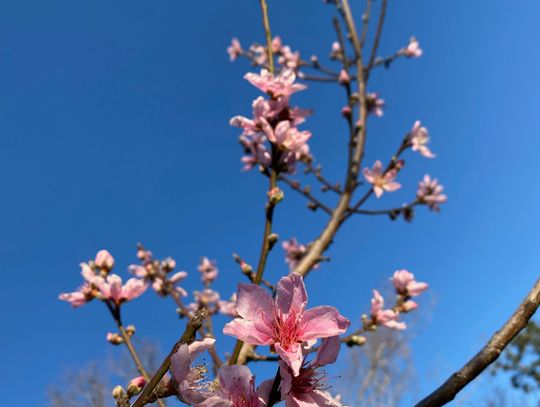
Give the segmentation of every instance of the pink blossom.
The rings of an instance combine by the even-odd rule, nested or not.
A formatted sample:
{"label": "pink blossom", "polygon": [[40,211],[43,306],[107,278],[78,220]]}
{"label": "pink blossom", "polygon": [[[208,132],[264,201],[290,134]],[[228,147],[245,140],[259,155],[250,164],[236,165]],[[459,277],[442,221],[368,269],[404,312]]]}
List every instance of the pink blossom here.
{"label": "pink blossom", "polygon": [[315,358],[311,363],[303,363],[298,375],[295,376],[290,367],[286,365],[283,361],[279,362],[280,366],[281,384],[281,396],[285,401],[286,407],[342,407],[341,403],[333,398],[327,391],[328,387],[325,382],[326,374],[321,368],[327,364],[334,363],[337,358],[340,348],[340,341],[339,336],[333,336],[323,340]]}
{"label": "pink blossom", "polygon": [[142,280],[135,278],[131,278],[122,286],[122,280],[117,274],[111,274],[99,282],[98,287],[104,299],[112,301],[119,306],[123,302],[131,300],[140,296],[146,291],[148,284]]}
{"label": "pink blossom", "polygon": [[198,271],[202,274],[201,279],[205,284],[213,282],[217,277],[218,273],[218,269],[214,260],[210,260],[206,257],[202,257],[201,261],[198,267]]}
{"label": "pink blossom", "polygon": [[398,313],[391,309],[383,310],[384,306],[384,300],[380,293],[376,290],[373,290],[373,297],[371,300],[371,317],[374,324],[381,325],[385,326],[389,328],[401,330],[406,328],[406,324],[403,322],[398,322]]}
{"label": "pink blossom", "polygon": [[277,76],[275,76],[266,69],[262,69],[260,75],[252,73],[245,74],[244,78],[257,88],[275,98],[282,96],[287,97],[294,93],[302,90],[307,87],[304,85],[295,83],[296,75],[292,69],[285,69]]}
{"label": "pink blossom", "polygon": [[280,52],[281,55],[278,58],[278,63],[282,65],[287,68],[295,70],[299,67],[300,61],[300,53],[297,51],[293,52],[289,46],[282,46]]}
{"label": "pink blossom", "polygon": [[264,144],[266,137],[259,133],[249,137],[245,136],[240,136],[240,142],[243,147],[246,154],[241,158],[241,162],[244,164],[243,171],[251,170],[255,165],[260,164],[264,166],[269,166],[271,162],[271,158],[270,153]]}
{"label": "pink blossom", "polygon": [[403,49],[403,51],[404,55],[410,58],[419,57],[423,54],[423,50],[420,48],[419,43],[416,39],[415,37],[411,37],[411,38],[407,47]]}
{"label": "pink blossom", "polygon": [[383,112],[383,108],[385,104],[385,100],[378,97],[378,93],[374,92],[372,93],[368,93],[366,96],[367,112],[373,114],[378,117],[382,117],[384,113]]}
{"label": "pink blossom", "polygon": [[96,297],[98,284],[104,279],[99,276],[97,276],[90,266],[86,263],[80,263],[81,273],[85,281],[83,285],[79,287],[76,291],[69,293],[61,293],[58,298],[63,301],[69,302],[73,308],[79,307]]}
{"label": "pink blossom", "polygon": [[285,362],[292,369],[294,376],[298,375],[303,360],[302,345],[318,338],[323,338],[340,334],[346,331],[350,322],[340,314],[334,307],[326,306],[321,306],[306,310],[307,295],[302,277],[294,272],[278,281],[276,299],[272,298],[264,288],[253,284],[239,284],[236,309],[240,317],[226,324],[223,330],[225,334],[234,336],[248,344],[257,345],[271,345]]}
{"label": "pink blossom", "polygon": [[103,269],[107,271],[109,271],[114,267],[115,261],[112,255],[106,250],[100,250],[96,255],[94,262],[98,268]]}
{"label": "pink blossom", "polygon": [[417,192],[417,199],[421,202],[427,204],[429,208],[435,211],[440,211],[440,204],[441,204],[447,201],[447,196],[443,192],[443,185],[439,184],[437,179],[431,179],[430,175],[425,175],[423,179],[419,184]]}
{"label": "pink blossom", "polygon": [[238,314],[236,310],[236,305],[237,297],[236,299],[236,294],[237,293],[233,294],[229,300],[225,301],[218,301],[218,305],[219,311],[222,314],[233,317],[234,318],[238,317]]}
{"label": "pink blossom", "polygon": [[272,142],[283,148],[296,152],[301,151],[304,146],[312,135],[310,131],[299,131],[296,127],[292,126],[290,121],[280,121],[276,126],[275,130],[267,134],[268,139]]}
{"label": "pink blossom", "polygon": [[285,252],[285,261],[289,266],[290,270],[294,270],[302,258],[305,254],[307,250],[306,246],[298,243],[297,239],[294,237],[282,243],[282,247]]}
{"label": "pink blossom", "polygon": [[233,38],[231,42],[231,45],[227,48],[227,52],[229,56],[231,62],[235,61],[237,57],[243,54],[243,50],[239,41],[237,38]]}
{"label": "pink blossom", "polygon": [[371,170],[369,168],[365,168],[363,172],[365,178],[369,183],[373,184],[373,189],[376,196],[378,198],[382,195],[384,191],[391,192],[395,191],[401,188],[401,185],[393,180],[397,177],[397,172],[394,168],[390,170],[385,173],[384,174],[382,164],[378,159],[374,164]]}
{"label": "pink blossom", "polygon": [[252,54],[252,59],[255,65],[262,66],[266,65],[267,63],[267,59],[268,55],[267,52],[266,47],[263,46],[258,44],[252,44],[250,47],[250,51]]}
{"label": "pink blossom", "polygon": [[397,293],[404,296],[408,297],[412,297],[420,295],[423,292],[429,288],[428,284],[424,282],[417,282],[415,279],[414,274],[405,269],[401,269],[394,272],[392,279],[392,282]]}
{"label": "pink blossom", "polygon": [[219,387],[208,394],[208,398],[199,406],[210,407],[261,407],[266,406],[272,386],[273,380],[264,381],[259,388],[255,390],[255,378],[248,367],[243,365],[221,366],[218,376]]}
{"label": "pink blossom", "polygon": [[207,370],[205,366],[201,366],[191,367],[198,355],[212,347],[215,342],[215,338],[203,338],[205,339],[195,341],[188,345],[184,344],[180,345],[176,353],[171,356],[171,364],[170,371],[173,378],[178,387],[177,388],[180,399],[187,404],[200,406],[210,395],[209,383],[205,382]]}
{"label": "pink blossom", "polygon": [[282,41],[280,37],[279,36],[275,36],[272,40],[272,44],[271,42],[272,48],[272,52],[274,53],[278,53],[280,50],[282,46]]}
{"label": "pink blossom", "polygon": [[435,156],[428,147],[427,145],[430,139],[428,131],[426,127],[421,127],[421,122],[417,120],[414,124],[408,136],[409,143],[411,144],[413,151],[419,151],[422,156],[429,158],[434,158]]}

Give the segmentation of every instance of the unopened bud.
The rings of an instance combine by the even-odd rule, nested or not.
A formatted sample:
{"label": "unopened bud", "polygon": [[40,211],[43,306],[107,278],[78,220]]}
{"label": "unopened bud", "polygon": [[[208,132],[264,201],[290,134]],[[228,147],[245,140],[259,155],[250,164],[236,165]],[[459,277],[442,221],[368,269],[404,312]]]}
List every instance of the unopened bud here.
{"label": "unopened bud", "polygon": [[350,82],[350,77],[348,73],[343,69],[342,69],[338,77],[338,82],[341,84],[349,84]]}
{"label": "unopened bud", "polygon": [[273,205],[275,205],[284,199],[284,194],[282,190],[278,187],[274,187],[268,192],[269,202]]}
{"label": "unopened bud", "polygon": [[146,383],[144,377],[140,376],[139,377],[133,378],[128,384],[127,389],[127,393],[129,397],[135,396],[136,395],[140,393],[144,387]]}
{"label": "unopened bud", "polygon": [[347,118],[351,117],[351,113],[352,113],[350,106],[346,105],[348,106],[344,106],[341,110],[341,113],[343,117]]}
{"label": "unopened bud", "polygon": [[269,250],[271,250],[276,243],[277,243],[279,239],[279,235],[275,233],[271,233],[268,237]]}
{"label": "unopened bud", "polygon": [[125,392],[122,386],[118,385],[113,388],[112,395],[114,399],[117,399],[121,397],[125,394]]}
{"label": "unopened bud", "polygon": [[253,269],[251,265],[243,261],[242,260],[240,266],[243,273],[248,275],[252,273],[253,271]]}
{"label": "unopened bud", "polygon": [[169,272],[173,270],[176,266],[176,262],[173,258],[169,257],[162,261],[162,267],[165,272]]}
{"label": "unopened bud", "polygon": [[134,325],[130,325],[126,327],[126,332],[130,337],[134,335],[136,331],[136,329]]}
{"label": "unopened bud", "polygon": [[348,339],[346,343],[348,347],[357,346],[361,346],[365,344],[366,342],[366,338],[363,336],[357,335],[353,335]]}
{"label": "unopened bud", "polygon": [[411,300],[406,300],[401,306],[401,311],[404,312],[409,312],[417,308],[418,306],[419,305],[415,302]]}
{"label": "unopened bud", "polygon": [[114,267],[115,261],[112,255],[106,250],[100,250],[96,255],[94,262],[96,266],[100,269],[105,271],[108,272]]}
{"label": "unopened bud", "polygon": [[119,345],[123,343],[124,341],[124,339],[117,333],[108,332],[106,336],[107,341],[114,345]]}
{"label": "unopened bud", "polygon": [[405,161],[401,159],[399,160],[395,163],[394,168],[398,171],[399,171],[404,167],[405,163]]}
{"label": "unopened bud", "polygon": [[315,211],[319,208],[318,207],[315,203],[311,202],[310,202],[308,203],[307,204],[307,208],[313,211]]}

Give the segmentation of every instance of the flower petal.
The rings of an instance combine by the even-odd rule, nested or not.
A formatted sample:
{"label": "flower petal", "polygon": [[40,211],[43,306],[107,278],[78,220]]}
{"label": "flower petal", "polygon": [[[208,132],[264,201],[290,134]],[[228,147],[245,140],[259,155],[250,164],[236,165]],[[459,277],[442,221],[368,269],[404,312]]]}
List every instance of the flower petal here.
{"label": "flower petal", "polygon": [[323,338],[338,335],[344,333],[350,325],[350,321],[341,315],[336,308],[329,306],[319,306],[306,311],[301,318],[299,330],[299,340],[306,341],[317,338]]}

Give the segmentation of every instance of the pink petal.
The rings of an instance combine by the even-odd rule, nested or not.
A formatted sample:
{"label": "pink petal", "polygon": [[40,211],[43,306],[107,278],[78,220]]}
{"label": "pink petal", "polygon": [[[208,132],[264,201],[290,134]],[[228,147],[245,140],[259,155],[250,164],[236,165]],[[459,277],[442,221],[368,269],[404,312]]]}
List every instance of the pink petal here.
{"label": "pink petal", "polygon": [[290,367],[292,372],[294,376],[298,376],[302,365],[303,360],[303,356],[302,347],[298,344],[294,344],[290,346],[288,350],[284,350],[278,342],[274,346],[278,354],[286,364]]}
{"label": "pink petal", "polygon": [[350,325],[350,321],[341,315],[336,308],[329,306],[319,306],[306,311],[301,318],[299,332],[299,339],[303,341],[318,338],[323,338],[338,335],[344,333]]}
{"label": "pink petal", "polygon": [[223,332],[224,334],[233,336],[251,345],[268,345],[273,343],[272,332],[271,327],[266,326],[263,321],[258,323],[239,318],[238,318],[224,325]]}
{"label": "pink petal", "polygon": [[261,315],[266,314],[271,318],[272,302],[272,298],[265,289],[254,284],[239,284],[236,305],[236,312],[242,317],[248,320],[257,320],[261,318]]}
{"label": "pink petal", "polygon": [[341,345],[339,336],[338,335],[323,339],[320,347],[314,360],[313,364],[315,365],[322,366],[333,363],[337,360]]}
{"label": "pink petal", "polygon": [[296,273],[292,273],[287,276],[280,279],[277,288],[276,305],[283,314],[288,315],[291,311],[299,314],[302,313],[307,303],[307,295],[302,277]]}

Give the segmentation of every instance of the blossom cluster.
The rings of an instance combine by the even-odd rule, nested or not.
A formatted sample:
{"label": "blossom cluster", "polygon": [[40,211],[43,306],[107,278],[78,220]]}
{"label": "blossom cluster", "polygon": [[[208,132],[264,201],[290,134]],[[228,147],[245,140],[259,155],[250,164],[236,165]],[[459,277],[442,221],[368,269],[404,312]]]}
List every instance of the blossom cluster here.
{"label": "blossom cluster", "polygon": [[294,172],[296,160],[311,160],[308,142],[312,132],[299,130],[297,126],[304,122],[310,111],[296,107],[291,108],[289,104],[290,96],[294,93],[305,89],[305,85],[295,83],[296,76],[293,70],[286,68],[276,76],[263,68],[259,74],[249,73],[244,76],[246,80],[266,94],[268,98],[258,97],[252,104],[252,118],[236,116],[229,121],[231,125],[244,130],[239,140],[246,154],[242,159],[246,171],[259,164],[264,170],[271,168],[279,172]]}
{"label": "blossom cluster", "polygon": [[[233,38],[230,46],[226,49],[231,62],[235,61],[239,56],[244,56],[250,60],[253,65],[261,67],[268,67],[268,51],[267,46],[255,43],[250,45],[247,51],[244,51],[238,39],[237,38]],[[285,68],[296,70],[301,66],[302,62],[299,51],[292,51],[291,47],[283,44],[280,36],[275,36],[271,42],[272,54],[276,56],[278,64]]]}

